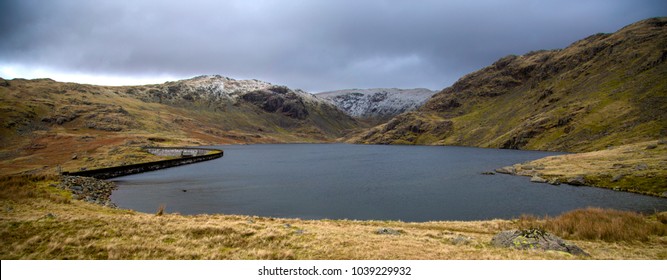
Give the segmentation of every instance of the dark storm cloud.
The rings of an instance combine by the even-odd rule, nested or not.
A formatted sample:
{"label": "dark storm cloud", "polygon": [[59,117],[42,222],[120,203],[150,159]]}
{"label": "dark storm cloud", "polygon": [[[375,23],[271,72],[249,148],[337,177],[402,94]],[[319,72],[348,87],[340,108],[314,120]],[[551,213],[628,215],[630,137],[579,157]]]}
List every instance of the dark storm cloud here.
{"label": "dark storm cloud", "polygon": [[613,32],[626,25],[645,18],[665,15],[667,5],[662,1],[611,1],[607,0],[545,1],[234,1],[64,1],[3,1],[0,5],[0,65],[17,65],[25,67],[45,67],[56,71],[86,73],[96,75],[137,76],[164,75],[187,77],[203,74],[219,74],[236,78],[255,78],[312,91],[359,87],[424,87],[439,89],[446,87],[463,75],[487,65],[507,54],[519,54],[538,49],[563,48],[574,41],[599,32]]}

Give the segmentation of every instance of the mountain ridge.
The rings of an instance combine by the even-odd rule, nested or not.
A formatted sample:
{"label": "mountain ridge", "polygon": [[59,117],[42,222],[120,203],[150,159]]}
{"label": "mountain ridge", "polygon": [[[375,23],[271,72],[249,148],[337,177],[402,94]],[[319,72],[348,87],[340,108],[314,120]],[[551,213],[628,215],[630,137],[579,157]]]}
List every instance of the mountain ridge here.
{"label": "mountain ridge", "polygon": [[347,89],[317,93],[316,96],[329,101],[341,110],[354,117],[379,123],[386,121],[395,116],[401,113],[415,110],[426,102],[436,92],[425,88],[404,89],[392,88],[372,88],[370,89]]}
{"label": "mountain ridge", "polygon": [[464,76],[451,86],[437,93],[416,111],[402,114],[387,122],[350,138],[349,142],[375,144],[404,144],[459,145],[502,148],[580,152],[601,149],[610,146],[657,139],[667,136],[667,82],[664,78],[667,74],[667,18],[652,18],[629,25],[612,34],[596,34],[575,42],[563,49],[535,51],[519,56],[510,55],[500,59],[489,66]]}

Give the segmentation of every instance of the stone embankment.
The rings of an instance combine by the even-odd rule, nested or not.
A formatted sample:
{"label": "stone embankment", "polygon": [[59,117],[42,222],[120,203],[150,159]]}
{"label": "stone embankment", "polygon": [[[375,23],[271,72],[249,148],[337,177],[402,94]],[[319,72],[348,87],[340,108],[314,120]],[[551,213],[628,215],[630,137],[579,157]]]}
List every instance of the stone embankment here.
{"label": "stone embankment", "polygon": [[69,176],[76,176],[91,177],[99,179],[106,179],[151,171],[209,160],[220,158],[224,155],[223,150],[202,148],[160,147],[146,147],[145,150],[158,155],[171,156],[179,156],[179,158],[143,163],[128,165],[105,168],[90,170],[75,172],[63,172],[62,175]]}
{"label": "stone embankment", "polygon": [[89,177],[71,176],[62,176],[61,183],[57,187],[61,189],[67,190],[72,193],[72,199],[81,200],[87,202],[115,208],[116,206],[110,200],[111,192],[116,189],[116,185],[112,182],[102,180]]}
{"label": "stone embankment", "polygon": [[118,187],[112,182],[101,180],[116,177],[172,167],[187,164],[199,162],[219,158],[223,156],[223,151],[216,149],[170,147],[166,148],[158,147],[145,147],[144,150],[150,153],[160,156],[175,156],[180,157],[173,159],[106,168],[76,172],[64,172],[58,188],[70,191],[73,199],[80,200],[109,207],[117,207],[110,201],[111,192]]}

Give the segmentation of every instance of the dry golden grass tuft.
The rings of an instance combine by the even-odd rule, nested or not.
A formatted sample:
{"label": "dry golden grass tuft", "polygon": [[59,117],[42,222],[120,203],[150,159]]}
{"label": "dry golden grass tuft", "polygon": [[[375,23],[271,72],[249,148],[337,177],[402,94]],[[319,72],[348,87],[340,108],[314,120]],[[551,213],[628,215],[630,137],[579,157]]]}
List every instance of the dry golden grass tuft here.
{"label": "dry golden grass tuft", "polygon": [[158,209],[156,213],[156,216],[162,216],[164,214],[165,206],[164,204],[161,204]]}
{"label": "dry golden grass tuft", "polygon": [[0,200],[14,200],[42,198],[57,203],[70,203],[70,195],[66,192],[50,186],[58,180],[57,176],[48,175],[17,175],[15,176],[0,176]]}
{"label": "dry golden grass tuft", "polygon": [[657,214],[656,215],[656,219],[663,224],[667,224],[667,212],[661,212]]}
{"label": "dry golden grass tuft", "polygon": [[648,218],[640,214],[632,212],[609,209],[591,208],[586,208],[572,211],[553,218],[550,217],[540,220],[532,216],[522,216],[516,223],[522,228],[542,228],[564,238],[580,240],[599,240],[609,242],[617,242],[621,241],[628,242],[639,241],[644,242],[649,240],[654,237],[665,237],[667,234],[667,225]]}
{"label": "dry golden grass tuft", "polygon": [[[186,216],[164,212],[162,216],[125,210],[108,208],[70,199],[69,195],[51,186],[53,178],[34,176],[0,178],[0,259],[7,259],[576,259],[581,257],[546,251],[526,251],[491,247],[490,239],[501,230],[514,229],[523,221],[498,220],[465,222],[447,221],[416,223],[388,221],[308,220],[228,215],[202,215]],[[604,259],[667,259],[667,239],[664,235],[651,235],[639,242],[608,242],[595,239],[579,240],[574,242],[595,258]],[[380,228],[394,229],[401,234],[377,234]],[[602,216],[617,214],[614,212],[603,212]],[[579,238],[576,232],[567,238]],[[576,215],[567,220],[578,219]]]}

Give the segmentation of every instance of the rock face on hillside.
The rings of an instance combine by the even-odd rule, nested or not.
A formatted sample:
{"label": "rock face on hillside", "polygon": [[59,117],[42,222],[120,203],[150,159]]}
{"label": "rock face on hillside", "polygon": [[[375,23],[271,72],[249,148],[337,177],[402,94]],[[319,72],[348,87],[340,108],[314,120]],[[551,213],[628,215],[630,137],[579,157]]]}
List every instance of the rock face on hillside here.
{"label": "rock face on hillside", "polygon": [[667,38],[667,18],[652,18],[630,25],[612,34],[597,34],[576,42],[563,50],[535,51],[518,56],[512,55],[500,59],[491,65],[461,78],[453,85],[436,94],[416,111],[397,116],[387,123],[355,136],[351,141],[360,143],[462,145],[499,148],[573,151],[585,151],[603,149],[608,146],[664,138],[667,134]]}
{"label": "rock face on hillside", "polygon": [[316,96],[323,98],[329,101],[341,110],[354,117],[379,121],[386,121],[399,114],[406,112],[413,111],[425,103],[427,99],[434,95],[436,92],[425,88],[409,89],[383,88],[377,88],[375,89],[351,89],[334,91],[318,93]]}

